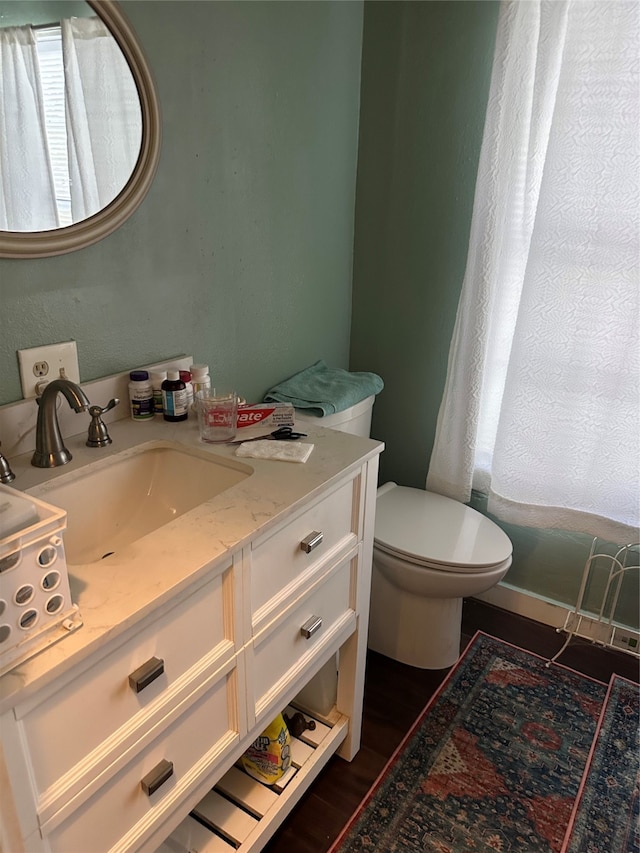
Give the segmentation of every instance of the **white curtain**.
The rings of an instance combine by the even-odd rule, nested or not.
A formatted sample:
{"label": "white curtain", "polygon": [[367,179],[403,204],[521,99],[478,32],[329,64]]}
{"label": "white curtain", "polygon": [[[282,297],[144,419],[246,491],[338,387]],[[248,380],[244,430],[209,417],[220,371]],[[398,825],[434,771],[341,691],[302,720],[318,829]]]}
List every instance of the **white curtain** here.
{"label": "white curtain", "polygon": [[637,541],[640,520],[639,279],[639,84],[640,7],[637,2],[590,0],[502,0],[490,94],[478,174],[466,270],[450,352],[448,371],[426,487],[466,503],[473,487],[488,494],[488,512],[519,525],[580,531],[615,542]]}
{"label": "white curtain", "polygon": [[53,229],[59,226],[55,196],[55,189],[48,151],[42,91],[39,72],[37,50],[33,31],[30,27],[0,28],[0,229],[26,232]]}
{"label": "white curtain", "polygon": [[71,202],[74,221],[85,219],[108,205],[124,187],[122,175],[131,175],[139,156],[142,122],[140,101],[134,81],[122,52],[104,24],[98,18],[73,18],[62,20],[62,41],[64,57]]}

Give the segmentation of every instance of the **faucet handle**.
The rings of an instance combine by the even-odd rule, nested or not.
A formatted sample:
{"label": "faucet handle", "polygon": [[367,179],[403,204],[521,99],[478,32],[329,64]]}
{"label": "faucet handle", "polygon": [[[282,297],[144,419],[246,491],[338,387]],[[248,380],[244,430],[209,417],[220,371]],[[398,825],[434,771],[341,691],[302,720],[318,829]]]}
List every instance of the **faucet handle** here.
{"label": "faucet handle", "polygon": [[120,402],[118,398],[112,398],[104,408],[97,405],[91,405],[88,410],[91,417],[86,445],[90,447],[102,447],[106,446],[112,442],[107,430],[106,426],[102,420],[102,415],[115,407]]}
{"label": "faucet handle", "polygon": [[91,415],[100,415],[104,414],[115,407],[120,401],[119,398],[112,398],[106,406],[102,408],[96,405],[90,406],[88,410]]}

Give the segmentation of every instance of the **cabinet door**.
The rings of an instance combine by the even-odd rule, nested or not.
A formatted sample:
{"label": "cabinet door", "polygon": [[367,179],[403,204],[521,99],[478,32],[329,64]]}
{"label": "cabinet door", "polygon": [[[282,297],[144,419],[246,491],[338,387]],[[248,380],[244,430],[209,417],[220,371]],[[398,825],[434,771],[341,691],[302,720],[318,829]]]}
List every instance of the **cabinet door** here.
{"label": "cabinet door", "polygon": [[279,617],[285,607],[313,584],[316,574],[327,560],[334,560],[354,547],[360,536],[360,476],[342,484],[275,530],[260,538],[251,547],[251,609],[253,634],[259,632],[267,622]]}
{"label": "cabinet door", "polygon": [[233,709],[237,707],[237,672],[235,666],[230,665],[210,678],[206,686],[183,703],[178,719],[159,734],[160,735],[64,820],[57,814],[41,828],[52,853],[85,853],[112,849],[133,850],[138,848],[150,834],[156,821],[160,821],[177,808],[186,808],[185,801],[194,784],[224,760],[240,741],[239,723]]}
{"label": "cabinet door", "polygon": [[228,616],[233,601],[229,588],[231,567],[227,567],[192,595],[108,653],[94,657],[88,666],[78,667],[74,678],[46,696],[39,695],[36,700],[16,707],[15,712],[30,766],[41,818],[45,820],[129,750],[143,736],[156,725],[194,688],[194,684],[235,656],[236,651],[232,631],[233,619]]}
{"label": "cabinet door", "polygon": [[256,718],[260,717],[279,695],[284,696],[297,685],[302,687],[317,660],[328,655],[330,648],[334,649],[356,629],[355,596],[358,556],[357,550],[328,571],[309,593],[281,613],[280,619],[272,623],[254,638],[252,651],[248,652],[250,663],[252,700]]}

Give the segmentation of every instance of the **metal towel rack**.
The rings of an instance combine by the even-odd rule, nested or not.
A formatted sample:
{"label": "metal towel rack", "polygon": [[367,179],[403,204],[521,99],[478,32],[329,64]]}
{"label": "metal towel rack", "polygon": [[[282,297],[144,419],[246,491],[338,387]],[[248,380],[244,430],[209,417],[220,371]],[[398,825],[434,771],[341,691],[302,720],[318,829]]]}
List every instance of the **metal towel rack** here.
{"label": "metal towel rack", "polygon": [[[558,633],[567,632],[567,637],[561,648],[550,660],[547,665],[555,661],[565,650],[573,638],[577,637],[588,640],[603,647],[625,652],[640,658],[640,645],[637,640],[638,628],[624,625],[616,620],[616,613],[620,599],[623,581],[628,574],[635,571],[640,573],[640,542],[621,546],[612,546],[595,537],[592,543],[589,556],[585,563],[580,589],[575,607],[567,614],[564,625],[557,629]],[[604,584],[599,604],[587,611],[586,604],[591,585]],[[621,641],[626,636],[628,643]]]}

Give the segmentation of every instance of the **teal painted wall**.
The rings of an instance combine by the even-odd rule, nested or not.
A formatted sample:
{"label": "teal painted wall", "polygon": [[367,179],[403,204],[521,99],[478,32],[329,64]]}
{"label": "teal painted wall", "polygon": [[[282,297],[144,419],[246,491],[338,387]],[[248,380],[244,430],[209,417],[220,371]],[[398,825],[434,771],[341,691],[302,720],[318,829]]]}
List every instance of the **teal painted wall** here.
{"label": "teal painted wall", "polygon": [[424,487],[446,372],[449,344],[465,267],[476,175],[489,88],[499,2],[449,2],[373,2],[365,5],[364,35],[351,347],[351,368],[373,370],[384,376],[385,388],[375,403],[372,432],[387,444],[381,463],[381,481],[396,479],[406,485]]}
{"label": "teal painted wall", "polygon": [[[499,4],[493,0],[432,2],[373,2],[365,4],[351,347],[351,369],[377,371],[385,380],[385,389],[376,399],[371,432],[387,445],[381,460],[380,483],[390,480],[424,489],[446,373],[449,345],[465,268],[477,168],[489,88]],[[574,605],[592,537],[558,531],[528,529],[499,522],[514,543],[514,561],[506,582],[552,601]],[[628,624],[638,625],[638,573],[624,581],[620,619]],[[474,505],[484,511],[482,499],[474,495]]]}
{"label": "teal painted wall", "polygon": [[41,260],[0,260],[0,404],[21,399],[16,349],[75,338],[83,381],[184,352],[210,364],[215,378],[232,383],[249,399],[260,399],[269,386],[322,357],[330,365],[348,367],[363,6],[358,2],[164,2],[126,2],[122,5],[138,36],[154,75],[163,117],[163,145],[157,177],[141,207],[123,227],[100,243],[69,255]]}

